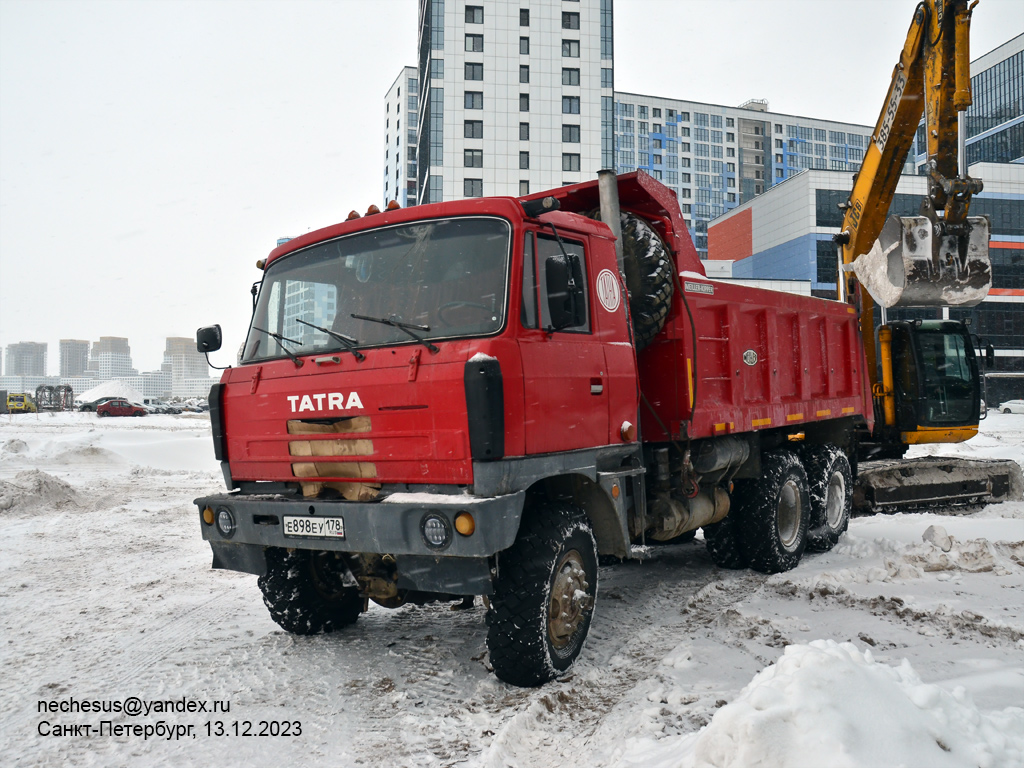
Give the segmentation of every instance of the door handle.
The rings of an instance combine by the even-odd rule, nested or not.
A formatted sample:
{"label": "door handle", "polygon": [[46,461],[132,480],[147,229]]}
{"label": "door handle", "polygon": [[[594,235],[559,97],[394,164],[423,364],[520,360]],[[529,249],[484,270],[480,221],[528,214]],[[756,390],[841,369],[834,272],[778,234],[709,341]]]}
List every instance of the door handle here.
{"label": "door handle", "polygon": [[602,379],[598,378],[590,378],[590,393],[593,395],[599,395],[603,393],[603,383]]}

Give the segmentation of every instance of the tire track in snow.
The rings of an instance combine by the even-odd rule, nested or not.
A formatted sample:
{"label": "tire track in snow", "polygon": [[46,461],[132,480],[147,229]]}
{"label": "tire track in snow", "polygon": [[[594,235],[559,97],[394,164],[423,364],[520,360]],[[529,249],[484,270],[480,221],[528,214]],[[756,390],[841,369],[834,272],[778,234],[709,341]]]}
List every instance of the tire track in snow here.
{"label": "tire track in snow", "polygon": [[[634,578],[629,590],[614,587],[623,605],[600,616],[602,625],[609,627],[589,644],[573,675],[564,681],[549,684],[532,695],[528,704],[508,719],[480,759],[480,765],[491,768],[519,765],[587,762],[580,745],[592,748],[604,722],[634,691],[656,678],[663,658],[688,638],[704,635],[732,635],[733,627],[722,627],[722,618],[732,605],[756,592],[768,577],[754,572],[720,572],[709,582],[706,569],[695,569],[701,582],[681,574],[676,582],[670,575],[655,590]],[[625,635],[615,630],[619,623],[629,628]],[[735,643],[745,654],[751,651],[741,643]],[[639,611],[630,604],[640,603]]]}

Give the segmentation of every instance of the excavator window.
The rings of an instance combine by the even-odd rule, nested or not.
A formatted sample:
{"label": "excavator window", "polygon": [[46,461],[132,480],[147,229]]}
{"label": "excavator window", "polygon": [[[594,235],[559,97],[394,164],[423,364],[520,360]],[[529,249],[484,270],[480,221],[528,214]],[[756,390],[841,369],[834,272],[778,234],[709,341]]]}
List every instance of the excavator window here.
{"label": "excavator window", "polygon": [[977,423],[979,398],[977,362],[971,345],[960,329],[932,328],[918,328],[913,333],[916,350],[916,360],[919,377],[918,424],[922,426],[952,426]]}

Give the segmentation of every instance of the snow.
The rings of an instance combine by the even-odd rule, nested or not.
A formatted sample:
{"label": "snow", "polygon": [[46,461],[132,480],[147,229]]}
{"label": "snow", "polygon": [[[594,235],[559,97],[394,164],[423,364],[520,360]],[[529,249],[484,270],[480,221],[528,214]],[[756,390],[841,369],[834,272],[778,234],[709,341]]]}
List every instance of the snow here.
{"label": "snow", "polygon": [[142,403],[143,395],[131,386],[119,380],[106,381],[79,395],[75,398],[76,402],[86,403],[106,397],[124,398],[130,402]]}
{"label": "snow", "polygon": [[404,492],[400,493],[393,493],[383,499],[381,503],[395,503],[439,506],[444,505],[453,505],[462,506],[468,504],[480,503],[487,500],[483,498],[457,494],[440,494],[425,492]]}
{"label": "snow", "polygon": [[[223,489],[205,414],[103,420],[82,412],[0,417],[0,665],[0,754],[4,765],[206,765],[559,766],[694,768],[737,766],[971,766],[1021,768],[1024,757],[1024,501],[992,505],[965,515],[955,510],[856,518],[832,552],[806,555],[797,569],[773,576],[715,569],[700,542],[644,548],[644,559],[601,568],[596,613],[583,655],[569,676],[536,689],[517,689],[497,681],[486,665],[484,607],[452,612],[446,603],[388,610],[372,605],[355,626],[333,635],[296,638],[271,622],[253,576],[210,569],[210,549],[201,539],[193,497]],[[989,414],[977,438],[960,446],[918,447],[911,453],[1010,458],[1024,463],[1024,415]],[[172,712],[144,715],[39,712],[41,706],[133,697],[148,701],[230,703],[230,713]],[[105,721],[121,725],[194,725],[194,739],[117,735],[42,736],[41,730]],[[301,721],[300,737],[207,736],[205,722],[240,722]]]}
{"label": "snow", "polygon": [[495,360],[498,358],[486,354],[482,352],[478,352],[470,358],[468,362],[473,362],[471,363]]}

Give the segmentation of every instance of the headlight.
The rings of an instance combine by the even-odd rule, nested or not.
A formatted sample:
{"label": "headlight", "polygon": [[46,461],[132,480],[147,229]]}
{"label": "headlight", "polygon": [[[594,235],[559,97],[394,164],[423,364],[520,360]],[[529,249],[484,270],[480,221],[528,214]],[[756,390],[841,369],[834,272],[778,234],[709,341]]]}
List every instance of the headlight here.
{"label": "headlight", "polygon": [[216,519],[216,525],[219,532],[226,538],[230,538],[233,534],[236,528],[232,513],[226,508],[222,507],[217,510]]}
{"label": "headlight", "polygon": [[427,546],[433,549],[442,549],[446,547],[450,544],[452,535],[450,525],[445,517],[437,513],[428,513],[423,518],[421,522],[421,533]]}

